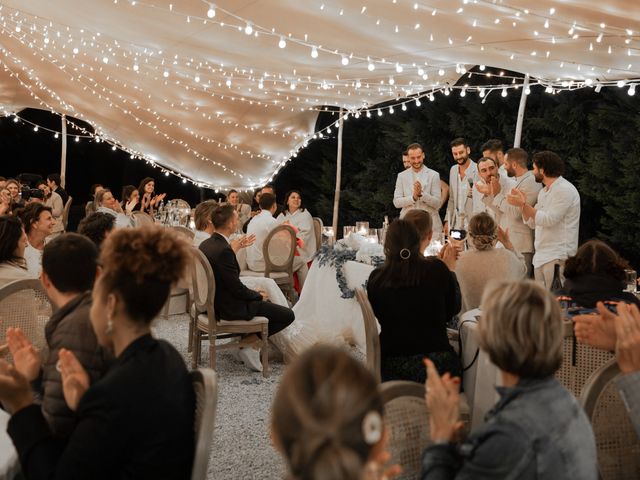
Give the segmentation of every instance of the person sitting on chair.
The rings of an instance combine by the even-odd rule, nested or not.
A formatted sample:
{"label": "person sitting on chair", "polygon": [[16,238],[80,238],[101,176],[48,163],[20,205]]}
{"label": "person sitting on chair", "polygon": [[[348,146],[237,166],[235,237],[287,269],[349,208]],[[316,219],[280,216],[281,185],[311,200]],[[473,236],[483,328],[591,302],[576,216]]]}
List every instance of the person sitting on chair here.
{"label": "person sitting on chair", "polygon": [[134,226],[132,218],[124,214],[119,202],[114,197],[112,193],[109,189],[103,189],[97,193],[95,198],[96,212],[100,212],[109,214],[115,217],[115,228],[126,228]]}
{"label": "person sitting on chair", "polygon": [[28,242],[24,252],[24,257],[27,263],[27,267],[30,273],[35,277],[39,277],[41,270],[42,253],[44,249],[45,239],[52,233],[55,222],[51,213],[51,208],[45,206],[39,203],[33,203],[28,205],[17,214],[21,220],[28,238]]}
{"label": "person sitting on chair", "polygon": [[[260,206],[262,210],[259,214],[254,217],[249,224],[247,231],[248,235],[255,235],[255,243],[247,250],[247,263],[250,270],[257,272],[265,272],[265,260],[263,254],[263,248],[264,242],[271,231],[280,224],[273,216],[277,208],[276,199],[275,195],[268,193],[263,193],[260,198]],[[293,271],[298,273],[298,279],[302,288],[308,272],[308,267],[305,260],[300,256],[295,256],[293,263]]]}
{"label": "person sitting on chair", "polygon": [[[199,247],[211,264],[214,274],[216,284],[215,307],[217,318],[229,320],[250,320],[256,316],[262,316],[267,318],[269,322],[269,336],[274,335],[284,329],[293,322],[295,317],[293,311],[285,307],[268,302],[268,296],[265,291],[256,291],[248,288],[240,281],[240,268],[233,250],[229,242],[229,238],[238,228],[238,213],[232,205],[225,204],[217,207],[213,212],[212,221],[215,231],[209,239],[203,241]],[[263,370],[257,349],[247,347],[240,349],[240,355],[244,363],[250,368],[257,371]],[[241,340],[241,344],[252,344],[256,339],[253,334]]]}
{"label": "person sitting on chair", "polygon": [[19,219],[13,216],[3,214],[0,218],[0,287],[17,280],[32,279],[37,277],[28,271],[26,262],[24,258],[24,252],[28,242],[26,234]]}
{"label": "person sitting on chair", "polygon": [[47,175],[47,184],[52,193],[56,193],[60,196],[65,206],[69,198],[69,194],[66,191],[61,185],[61,175],[55,173]]}
{"label": "person sitting on chair", "polygon": [[113,230],[115,226],[115,217],[110,214],[102,212],[96,212],[89,215],[79,222],[78,233],[91,239],[99,250],[103,242]]}
{"label": "person sitting on chair", "polygon": [[16,367],[29,381],[34,382],[40,376],[41,383],[42,411],[49,424],[52,434],[57,438],[68,438],[75,427],[75,413],[68,408],[63,395],[62,380],[57,365],[59,349],[64,348],[73,353],[90,376],[90,384],[103,376],[107,369],[111,358],[98,344],[96,336],[91,326],[89,315],[91,304],[91,291],[96,277],[98,251],[94,243],[84,236],[73,233],[67,233],[59,236],[47,244],[43,252],[41,282],[55,310],[45,326],[47,348],[41,365],[39,355],[34,357],[34,362],[20,362],[30,345],[26,336],[18,329],[9,329],[7,333],[8,344]]}

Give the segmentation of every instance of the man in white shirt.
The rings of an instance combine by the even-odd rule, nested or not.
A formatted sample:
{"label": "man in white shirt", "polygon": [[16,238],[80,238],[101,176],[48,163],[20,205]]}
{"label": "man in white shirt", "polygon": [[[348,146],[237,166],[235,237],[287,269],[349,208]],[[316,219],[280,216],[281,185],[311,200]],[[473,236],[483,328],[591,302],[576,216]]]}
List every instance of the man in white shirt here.
{"label": "man in white shirt", "polygon": [[500,191],[510,191],[512,184],[510,180],[505,176],[500,175],[497,161],[490,157],[483,157],[478,162],[478,173],[481,178],[480,182],[476,183],[476,189],[482,196],[482,201],[486,208],[487,213],[491,215],[499,226],[504,229],[506,228],[506,219],[500,209],[494,205],[495,195]]}
{"label": "man in white shirt", "polygon": [[502,141],[498,139],[489,139],[482,145],[481,150],[483,157],[492,158],[496,163],[499,168],[499,173],[501,177],[507,177],[507,173],[505,165],[505,160],[504,145]]}
{"label": "man in white shirt", "polygon": [[549,289],[552,283],[555,265],[560,264],[560,273],[562,274],[565,261],[569,256],[575,255],[578,243],[580,212],[580,197],[576,187],[562,177],[564,170],[564,164],[562,160],[556,153],[549,151],[537,152],[533,157],[533,172],[536,182],[544,184],[544,188],[540,190],[535,207],[527,203],[527,193],[521,189],[513,189],[507,198],[508,202],[522,210],[522,218],[530,228],[535,229],[535,252],[533,257],[534,277]]}
{"label": "man in white shirt", "polygon": [[442,223],[438,212],[441,197],[440,178],[438,173],[423,164],[425,156],[421,144],[415,143],[406,147],[411,167],[398,174],[394,194],[393,204],[397,208],[401,208],[400,219],[411,209],[420,209],[428,212],[432,219],[434,231],[438,232],[442,231]]}
{"label": "man in white shirt", "polygon": [[470,148],[464,138],[459,137],[450,142],[452,154],[456,164],[451,167],[449,177],[449,199],[443,229],[446,235],[449,229],[466,229],[470,218],[475,214],[486,210],[482,200],[482,194],[472,187],[479,179],[476,163],[470,159]]}
{"label": "man in white shirt", "polygon": [[[279,222],[272,216],[277,209],[276,196],[270,193],[263,193],[260,198],[259,205],[262,211],[252,219],[248,226],[247,231],[247,235],[255,235],[255,243],[247,249],[247,264],[250,270],[262,273],[265,269],[265,262],[263,254],[263,244],[269,234],[275,227],[279,226]],[[301,289],[307,276],[308,268],[306,262],[299,256],[294,256],[293,270],[298,273],[298,278]]]}

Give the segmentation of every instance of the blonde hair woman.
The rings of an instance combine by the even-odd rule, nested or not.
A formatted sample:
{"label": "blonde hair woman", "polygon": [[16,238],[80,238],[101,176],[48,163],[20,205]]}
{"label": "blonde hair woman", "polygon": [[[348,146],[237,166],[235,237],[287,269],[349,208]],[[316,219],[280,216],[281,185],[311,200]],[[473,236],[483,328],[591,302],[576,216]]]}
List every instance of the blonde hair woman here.
{"label": "blonde hair woman", "polygon": [[470,435],[462,446],[452,444],[458,426],[459,379],[446,376],[440,377],[431,362],[427,361],[428,374],[426,400],[430,410],[430,432],[434,445],[425,450],[422,478],[529,478],[561,480],[578,478],[588,480],[597,478],[595,439],[587,417],[573,395],[564,388],[554,376],[562,361],[562,325],[560,308],[553,296],[535,281],[503,282],[494,283],[486,289],[483,298],[483,315],[479,323],[480,345],[500,371],[503,385],[497,388],[500,398],[488,416],[486,423]]}

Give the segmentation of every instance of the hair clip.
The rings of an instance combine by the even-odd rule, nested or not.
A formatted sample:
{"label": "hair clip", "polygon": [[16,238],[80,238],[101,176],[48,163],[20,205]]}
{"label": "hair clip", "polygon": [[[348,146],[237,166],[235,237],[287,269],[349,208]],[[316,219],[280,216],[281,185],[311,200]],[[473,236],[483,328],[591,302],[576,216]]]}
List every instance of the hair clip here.
{"label": "hair clip", "polygon": [[410,258],[411,254],[410,250],[406,248],[404,248],[400,250],[400,255],[401,259],[406,260]]}
{"label": "hair clip", "polygon": [[362,430],[365,442],[369,445],[373,445],[380,441],[382,437],[383,422],[380,413],[374,410],[367,412],[362,423]]}

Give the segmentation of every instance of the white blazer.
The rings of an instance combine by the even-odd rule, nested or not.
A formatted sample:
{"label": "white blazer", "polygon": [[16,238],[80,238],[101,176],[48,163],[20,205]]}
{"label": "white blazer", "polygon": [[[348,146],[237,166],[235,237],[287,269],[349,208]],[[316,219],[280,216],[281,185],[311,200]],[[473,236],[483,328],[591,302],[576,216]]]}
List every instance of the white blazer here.
{"label": "white blazer", "polygon": [[[441,201],[440,177],[437,172],[423,165],[422,169],[418,172],[414,172],[412,168],[406,169],[398,174],[394,194],[393,203],[396,208],[401,208],[400,219],[411,209],[420,209],[428,212],[432,216],[433,231],[437,233],[442,230],[442,223],[438,211]],[[422,184],[422,196],[415,202],[413,198],[413,186],[416,180]]]}
{"label": "white blazer", "polygon": [[[477,169],[477,165],[474,161],[470,161],[470,164],[465,173],[464,179],[460,179],[458,172],[458,165],[453,165],[450,170],[449,181],[449,185],[450,191],[446,215],[445,219],[448,223],[450,229],[457,228],[466,228],[471,217],[477,213],[486,211],[486,207],[482,201],[483,195],[475,189],[475,184],[480,178]],[[459,224],[460,213],[464,213],[464,226]],[[471,197],[467,196],[470,189],[471,191]]]}

